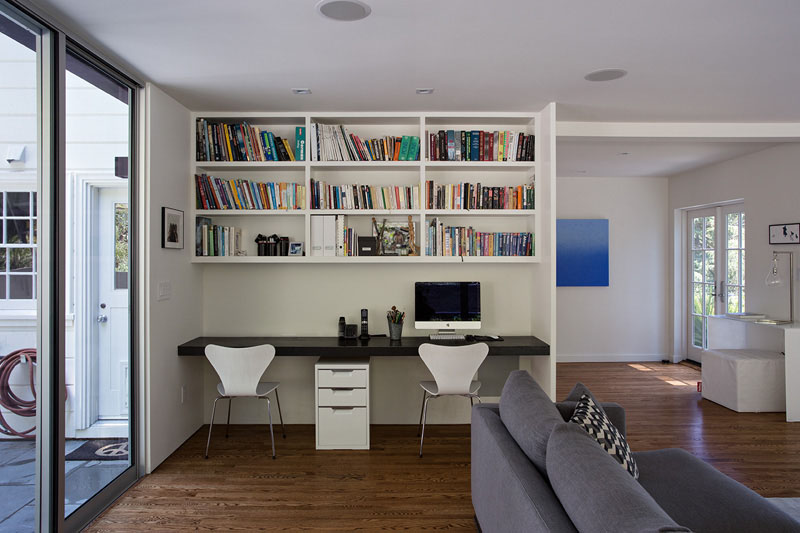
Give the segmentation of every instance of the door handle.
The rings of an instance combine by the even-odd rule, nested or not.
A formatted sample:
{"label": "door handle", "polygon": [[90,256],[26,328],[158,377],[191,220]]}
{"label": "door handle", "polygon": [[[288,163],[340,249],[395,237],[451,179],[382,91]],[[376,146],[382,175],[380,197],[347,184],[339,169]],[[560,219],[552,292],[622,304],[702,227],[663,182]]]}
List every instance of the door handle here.
{"label": "door handle", "polygon": [[105,323],[109,320],[108,319],[107,315],[98,315],[96,320],[97,320],[98,323]]}

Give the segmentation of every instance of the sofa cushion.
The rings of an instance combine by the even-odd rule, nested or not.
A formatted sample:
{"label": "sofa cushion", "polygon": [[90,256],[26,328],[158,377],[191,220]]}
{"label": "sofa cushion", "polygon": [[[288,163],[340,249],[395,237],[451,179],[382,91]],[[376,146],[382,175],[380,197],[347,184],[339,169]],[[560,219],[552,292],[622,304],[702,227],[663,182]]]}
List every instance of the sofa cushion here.
{"label": "sofa cushion", "polygon": [[541,473],[546,474],[546,464],[545,460],[548,439],[555,424],[564,423],[560,413],[546,393],[531,376],[527,371],[518,370],[510,373],[502,391],[499,404],[500,417],[507,429],[519,446]]}
{"label": "sofa cushion", "polygon": [[602,409],[592,399],[588,394],[583,394],[578,403],[574,413],[570,419],[570,422],[577,424],[598,442],[600,446],[630,473],[635,480],[639,475],[636,463],[625,438],[615,427]]}
{"label": "sofa cushion", "polygon": [[674,520],[696,531],[706,533],[739,532],[800,532],[800,524],[760,495],[718,471],[710,465],[686,451],[679,449],[663,449],[634,453],[640,472],[639,483]]}
{"label": "sofa cushion", "polygon": [[691,531],[676,523],[634,479],[619,467],[618,463],[603,450],[592,437],[573,423],[559,423],[553,430],[547,446],[546,464],[551,485],[574,525],[582,532],[602,533],[674,531]]}
{"label": "sofa cushion", "polygon": [[605,411],[600,402],[594,396],[587,386],[581,382],[577,382],[565,399],[564,402],[576,402],[580,401],[583,395],[588,395],[592,400],[601,410]]}

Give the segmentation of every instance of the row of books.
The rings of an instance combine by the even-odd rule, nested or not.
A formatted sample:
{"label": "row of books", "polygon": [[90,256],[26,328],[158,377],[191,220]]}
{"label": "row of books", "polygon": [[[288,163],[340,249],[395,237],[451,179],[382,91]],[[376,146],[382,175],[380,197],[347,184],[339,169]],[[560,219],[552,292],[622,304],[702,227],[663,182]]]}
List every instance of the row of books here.
{"label": "row of books", "polygon": [[352,184],[348,185],[332,185],[323,181],[311,179],[311,209],[372,209],[376,210],[399,209],[420,209],[419,186],[379,186]]}
{"label": "row of books", "polygon": [[242,236],[242,232],[241,228],[228,226],[214,225],[211,219],[207,217],[196,217],[196,256],[234,256],[243,255]]}
{"label": "row of books", "polygon": [[198,118],[196,122],[196,161],[286,161],[305,160],[305,127],[299,126],[295,128],[295,142],[294,153],[288,139],[277,136],[271,131],[262,130],[258,127],[250,125],[246,122],[230,124],[222,122],[212,123],[202,118]]}
{"label": "row of books", "polygon": [[479,183],[436,184],[433,180],[426,180],[426,209],[465,209],[469,210],[486,209],[534,209],[535,203],[535,192],[533,184],[505,187],[493,187],[483,186]]}
{"label": "row of books", "polygon": [[296,183],[282,182],[255,182],[244,179],[226,179],[203,174],[195,175],[196,185],[196,205],[198,209],[245,210],[281,210],[302,209],[306,200],[305,186]]}
{"label": "row of books", "polygon": [[429,147],[428,160],[433,161],[534,161],[535,136],[519,132],[510,131],[450,130],[439,130],[437,134],[428,132]]}
{"label": "row of books", "polygon": [[480,232],[471,227],[455,226],[446,226],[437,218],[433,218],[428,226],[426,248],[426,255],[431,256],[532,256],[535,252],[534,234],[528,232]]}
{"label": "row of books", "polygon": [[351,133],[342,125],[333,125],[312,123],[310,134],[311,153],[313,161],[412,161],[419,160],[419,153],[420,141],[418,136],[386,136],[374,139],[362,139],[357,135]]}

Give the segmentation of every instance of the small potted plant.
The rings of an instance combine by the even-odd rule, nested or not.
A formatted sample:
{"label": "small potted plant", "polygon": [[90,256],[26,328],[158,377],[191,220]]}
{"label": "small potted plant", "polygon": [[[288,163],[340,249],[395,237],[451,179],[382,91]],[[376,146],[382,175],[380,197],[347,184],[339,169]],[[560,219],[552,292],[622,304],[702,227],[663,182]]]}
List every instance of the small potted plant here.
{"label": "small potted plant", "polygon": [[398,310],[396,306],[392,306],[391,310],[387,311],[387,318],[389,329],[389,336],[390,340],[400,340],[401,338],[405,313]]}

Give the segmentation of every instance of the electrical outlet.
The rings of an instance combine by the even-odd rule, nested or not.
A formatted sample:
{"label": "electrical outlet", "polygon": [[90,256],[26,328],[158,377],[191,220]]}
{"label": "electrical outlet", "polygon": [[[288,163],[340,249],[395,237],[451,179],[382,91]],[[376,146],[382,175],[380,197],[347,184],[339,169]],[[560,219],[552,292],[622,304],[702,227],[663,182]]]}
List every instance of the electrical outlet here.
{"label": "electrical outlet", "polygon": [[163,281],[158,283],[157,292],[157,300],[161,301],[164,300],[170,300],[172,292],[171,285],[171,281]]}
{"label": "electrical outlet", "polygon": [[185,395],[186,391],[185,389],[185,385],[182,385],[180,390],[181,392],[181,404],[184,404],[185,400]]}

